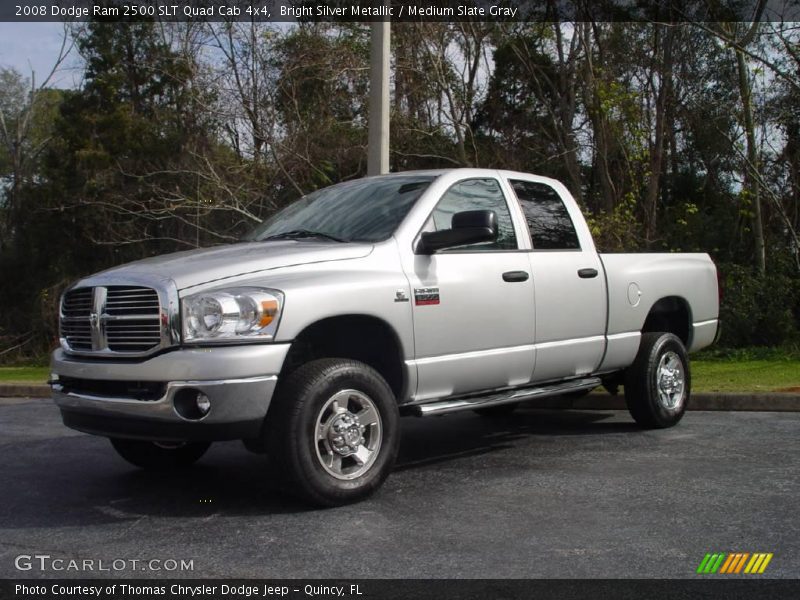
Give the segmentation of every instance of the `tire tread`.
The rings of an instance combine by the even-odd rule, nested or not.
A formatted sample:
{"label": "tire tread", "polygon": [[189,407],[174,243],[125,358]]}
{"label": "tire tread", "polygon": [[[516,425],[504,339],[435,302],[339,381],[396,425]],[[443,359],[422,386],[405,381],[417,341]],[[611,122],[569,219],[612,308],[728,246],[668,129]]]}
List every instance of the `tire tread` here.
{"label": "tire tread", "polygon": [[[336,506],[362,499],[375,491],[383,482],[388,474],[388,469],[357,490],[329,490],[324,493],[307,477],[302,466],[303,451],[300,438],[293,434],[295,424],[302,420],[302,416],[306,403],[310,401],[317,387],[332,377],[346,375],[381,387],[384,394],[392,400],[395,417],[399,419],[399,413],[390,387],[379,373],[367,365],[353,359],[325,358],[312,361],[301,366],[291,373],[277,390],[268,414],[265,428],[266,444],[274,473],[285,490],[315,505],[322,506]],[[390,453],[388,464],[391,469],[397,450],[397,444],[389,440],[388,445],[380,451]],[[395,431],[392,436],[399,437],[399,431]],[[384,423],[384,436],[387,427]]]}
{"label": "tire tread", "polygon": [[[625,374],[624,392],[627,407],[632,417],[641,427],[650,429],[671,427],[681,420],[690,398],[691,382],[689,363],[687,353],[680,338],[668,332],[649,332],[642,335],[639,349],[634,361]],[[674,415],[666,416],[659,408],[657,399],[654,397],[649,376],[652,369],[656,368],[660,355],[660,350],[667,345],[672,345],[682,359],[685,369],[686,398],[680,411]]]}

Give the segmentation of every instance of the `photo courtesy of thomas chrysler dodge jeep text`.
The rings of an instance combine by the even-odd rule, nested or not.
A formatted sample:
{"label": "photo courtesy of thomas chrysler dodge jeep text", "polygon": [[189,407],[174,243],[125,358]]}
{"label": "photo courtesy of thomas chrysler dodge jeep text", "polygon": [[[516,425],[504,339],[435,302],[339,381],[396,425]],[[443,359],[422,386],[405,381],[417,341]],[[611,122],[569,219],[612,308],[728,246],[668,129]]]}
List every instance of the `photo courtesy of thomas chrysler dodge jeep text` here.
{"label": "photo courtesy of thomas chrysler dodge jeep text", "polygon": [[643,427],[670,427],[682,419],[690,394],[689,352],[712,344],[718,331],[718,283],[715,267],[707,254],[598,254],[576,201],[559,181],[522,173],[479,168],[399,173],[350,181],[313,192],[277,213],[240,243],[146,259],[83,278],[65,291],[60,308],[61,347],[52,356],[52,391],[66,426],[107,437],[120,455],[138,467],[158,469],[185,467],[199,459],[214,440],[242,439],[249,450],[267,453],[271,470],[293,492],[318,505],[337,505],[362,499],[379,487],[391,470],[398,450],[400,415],[427,416],[472,409],[486,416],[511,411],[519,402],[557,395],[585,393],[601,385],[613,391],[622,384],[631,415]]}

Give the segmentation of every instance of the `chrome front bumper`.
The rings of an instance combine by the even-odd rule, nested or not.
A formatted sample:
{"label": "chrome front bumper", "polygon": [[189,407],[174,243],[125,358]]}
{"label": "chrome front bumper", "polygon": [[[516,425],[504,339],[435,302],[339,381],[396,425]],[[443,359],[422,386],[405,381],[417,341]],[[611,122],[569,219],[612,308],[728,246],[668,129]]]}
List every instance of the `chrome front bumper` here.
{"label": "chrome front bumper", "polygon": [[[69,356],[62,349],[54,352],[51,365],[53,375],[52,394],[66,425],[85,432],[106,436],[158,440],[217,440],[253,437],[259,435],[277,383],[279,373],[289,348],[288,344],[261,344],[246,346],[223,346],[211,348],[178,349],[138,362],[95,360]],[[201,392],[209,398],[212,409],[201,419],[186,419],[177,412],[173,403],[176,393],[187,388]],[[163,384],[163,392],[154,398],[140,399],[117,393],[113,395],[96,392],[106,383],[115,384],[124,382]]]}

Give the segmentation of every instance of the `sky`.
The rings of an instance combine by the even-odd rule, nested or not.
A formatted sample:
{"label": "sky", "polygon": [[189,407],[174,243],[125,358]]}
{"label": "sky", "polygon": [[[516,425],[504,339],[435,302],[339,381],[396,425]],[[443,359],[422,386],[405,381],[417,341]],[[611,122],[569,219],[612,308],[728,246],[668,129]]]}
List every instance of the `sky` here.
{"label": "sky", "polygon": [[[27,77],[34,73],[38,84],[49,74],[58,56],[62,41],[63,31],[63,24],[59,22],[45,22],[39,23],[27,22],[19,23],[0,22],[0,67],[13,67]],[[76,66],[79,62],[77,54],[74,49],[51,82],[50,86],[64,88],[75,87],[79,84],[81,72]]]}

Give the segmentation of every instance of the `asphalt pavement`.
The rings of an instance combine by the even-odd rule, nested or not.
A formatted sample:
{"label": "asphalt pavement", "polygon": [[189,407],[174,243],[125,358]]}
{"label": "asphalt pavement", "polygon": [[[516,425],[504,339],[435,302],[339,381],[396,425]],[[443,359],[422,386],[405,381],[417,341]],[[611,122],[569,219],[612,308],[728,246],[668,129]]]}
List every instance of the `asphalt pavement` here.
{"label": "asphalt pavement", "polygon": [[[327,510],[309,509],[278,493],[266,473],[264,458],[247,452],[239,442],[217,443],[194,468],[173,475],[139,472],[114,454],[107,440],[75,432],[62,426],[57,409],[48,401],[6,397],[0,403],[0,577],[139,577],[386,578],[692,578],[706,552],[762,552],[774,555],[763,577],[800,578],[800,412],[690,412],[676,428],[657,431],[638,430],[625,411],[599,411],[522,409],[507,417],[488,419],[468,413],[426,419],[404,418],[401,454],[396,469],[376,496],[357,505]],[[90,572],[63,570],[72,561],[93,561]],[[191,562],[192,570],[167,570],[174,562]]]}

